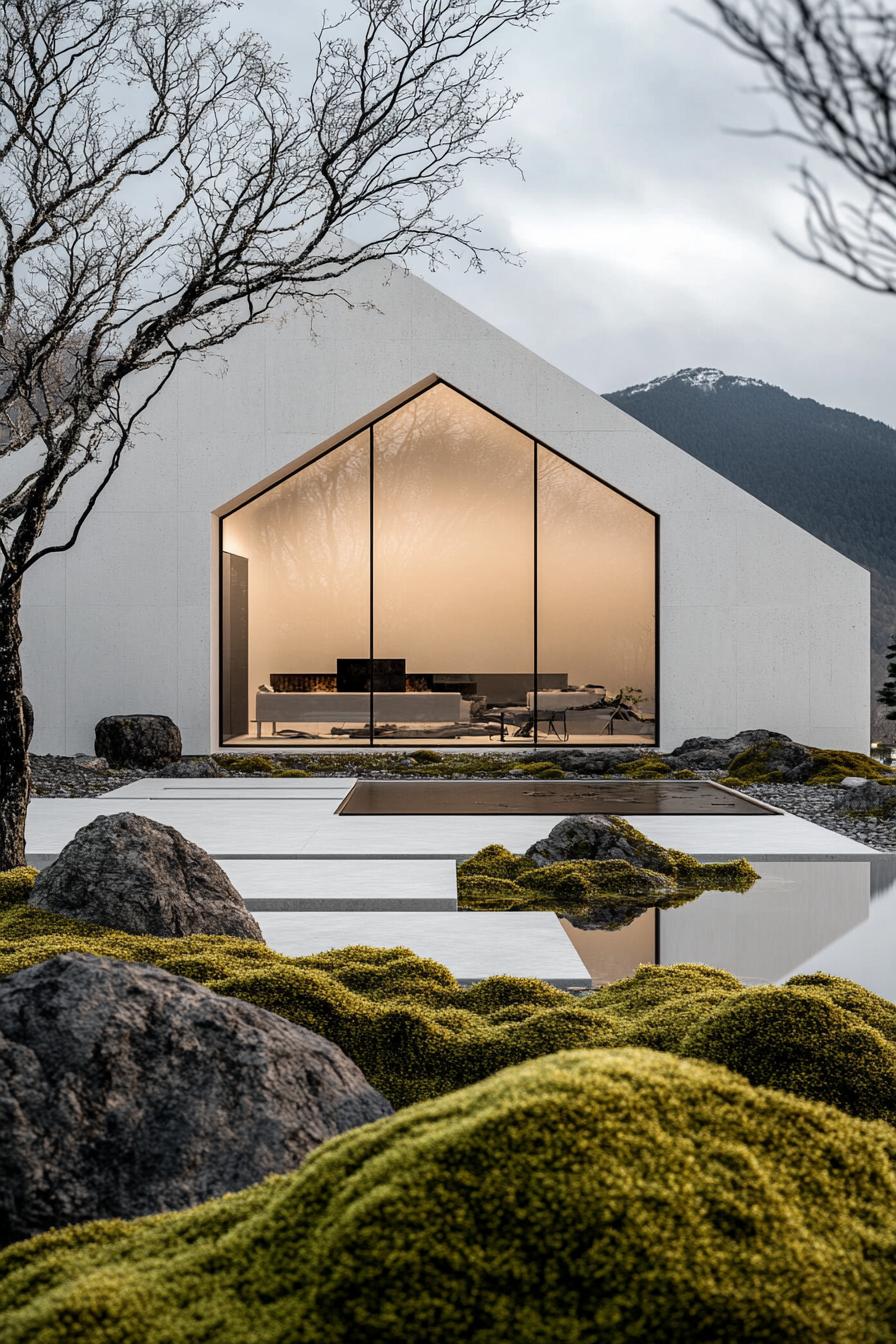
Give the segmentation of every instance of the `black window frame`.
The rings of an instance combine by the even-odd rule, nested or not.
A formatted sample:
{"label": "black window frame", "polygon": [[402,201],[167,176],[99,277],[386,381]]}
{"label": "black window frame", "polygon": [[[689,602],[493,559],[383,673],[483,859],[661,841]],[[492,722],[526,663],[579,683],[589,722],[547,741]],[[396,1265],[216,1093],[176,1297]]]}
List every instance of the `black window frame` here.
{"label": "black window frame", "polygon": [[[598,743],[564,743],[551,736],[539,742],[538,693],[538,531],[539,521],[538,448],[544,449],[654,518],[654,665],[655,707],[653,740],[643,745],[657,747],[661,739],[660,626],[660,514],[548,443],[530,433],[441,376],[389,404],[388,408],[351,428],[316,454],[312,451],[300,464],[218,515],[217,538],[218,568],[218,740],[217,751],[239,746],[223,737],[223,584],[224,520],[366,432],[368,436],[369,550],[369,604],[370,718],[368,742],[352,741],[351,750],[406,750],[411,741],[375,738],[373,674],[375,625],[374,506],[375,484],[375,449],[374,436],[375,426],[438,385],[445,387],[531,441],[533,462],[533,724],[531,742],[513,738],[501,742],[475,743],[439,742],[439,750],[534,750],[547,744],[555,751],[577,750],[598,745],[612,749],[616,745],[610,736]],[[276,751],[304,750],[345,752],[346,745],[322,741],[305,744],[269,743],[260,738],[259,744]]]}

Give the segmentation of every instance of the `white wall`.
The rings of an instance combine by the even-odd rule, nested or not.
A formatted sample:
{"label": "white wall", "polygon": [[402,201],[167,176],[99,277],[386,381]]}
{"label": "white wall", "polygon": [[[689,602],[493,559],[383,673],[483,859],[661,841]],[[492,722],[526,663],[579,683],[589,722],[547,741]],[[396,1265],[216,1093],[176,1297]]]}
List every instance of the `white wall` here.
{"label": "white wall", "polygon": [[[866,749],[869,735],[869,577],[862,570],[417,278],[373,269],[358,274],[351,295],[358,305],[370,299],[378,310],[335,304],[310,332],[304,316],[271,323],[238,337],[221,357],[183,366],[151,411],[146,433],[129,453],[71,552],[39,563],[26,581],[23,623],[26,688],[36,707],[35,751],[90,751],[96,719],[113,712],[166,712],[180,724],[187,753],[208,750],[216,714],[213,648],[217,571],[212,562],[213,510],[430,374],[438,375],[660,514],[661,745],[668,748],[692,733],[726,735],[746,727],[772,727],[808,743]],[[87,470],[77,478],[70,505],[52,524],[60,532],[95,479]]]}

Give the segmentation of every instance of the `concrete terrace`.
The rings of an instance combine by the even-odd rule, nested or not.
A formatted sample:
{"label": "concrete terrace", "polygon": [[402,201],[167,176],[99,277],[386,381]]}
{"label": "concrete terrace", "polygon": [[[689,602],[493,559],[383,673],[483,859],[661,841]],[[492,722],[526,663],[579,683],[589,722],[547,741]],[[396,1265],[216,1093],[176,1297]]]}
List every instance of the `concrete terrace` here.
{"label": "concrete terrace", "polygon": [[[255,914],[271,947],[290,955],[303,955],[350,944],[401,945],[445,963],[462,982],[495,974],[533,976],[571,988],[590,986],[591,976],[556,916],[536,912],[472,913],[456,911],[455,862],[496,841],[519,853],[545,834],[560,817],[519,815],[345,816],[336,812],[355,782],[351,778],[147,780],[121,787],[98,799],[33,799],[28,816],[28,861],[40,868],[51,863],[79,828],[100,815],[132,811],[176,828],[217,859]],[[707,859],[746,856],[755,862],[791,860],[868,861],[875,851],[788,813],[749,816],[633,815],[628,819],[651,839]]]}

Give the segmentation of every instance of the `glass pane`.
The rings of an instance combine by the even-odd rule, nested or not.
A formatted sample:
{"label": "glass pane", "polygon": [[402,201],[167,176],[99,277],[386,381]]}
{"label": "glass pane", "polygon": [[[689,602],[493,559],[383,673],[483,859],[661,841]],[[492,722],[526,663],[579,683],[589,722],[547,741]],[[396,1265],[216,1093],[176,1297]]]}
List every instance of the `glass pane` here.
{"label": "glass pane", "polygon": [[[369,431],[364,431],[229,515],[223,522],[224,556],[244,558],[238,567],[228,560],[237,577],[244,572],[248,590],[247,671],[241,671],[238,656],[222,641],[222,681],[229,697],[222,713],[223,724],[243,729],[229,739],[292,741],[356,739],[369,740],[369,694],[355,690],[350,668],[360,659],[366,669],[369,659],[369,540],[370,532]],[[229,586],[225,581],[222,597],[222,635],[240,623],[228,618]],[[244,678],[245,715],[240,723],[236,683]],[[231,645],[239,647],[233,634],[229,635]]]}
{"label": "glass pane", "polygon": [[655,517],[539,444],[537,492],[539,739],[543,742],[559,734],[573,744],[598,741],[647,743],[655,741]]}
{"label": "glass pane", "polygon": [[534,442],[444,385],[437,385],[376,424],[374,432],[374,632],[375,734],[378,739],[468,743],[532,738],[534,490]]}

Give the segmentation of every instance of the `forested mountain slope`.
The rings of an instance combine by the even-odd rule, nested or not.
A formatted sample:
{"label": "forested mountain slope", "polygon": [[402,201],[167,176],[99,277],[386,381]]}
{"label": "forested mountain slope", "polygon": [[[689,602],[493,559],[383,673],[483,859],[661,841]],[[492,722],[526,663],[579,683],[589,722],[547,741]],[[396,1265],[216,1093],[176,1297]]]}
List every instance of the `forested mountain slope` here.
{"label": "forested mountain slope", "polygon": [[884,676],[886,647],[896,623],[896,431],[883,423],[790,394],[765,382],[705,368],[688,369],[606,395],[607,399],[843,553],[872,570],[872,683],[875,694],[874,735],[896,741],[896,724],[883,718],[875,696]]}

